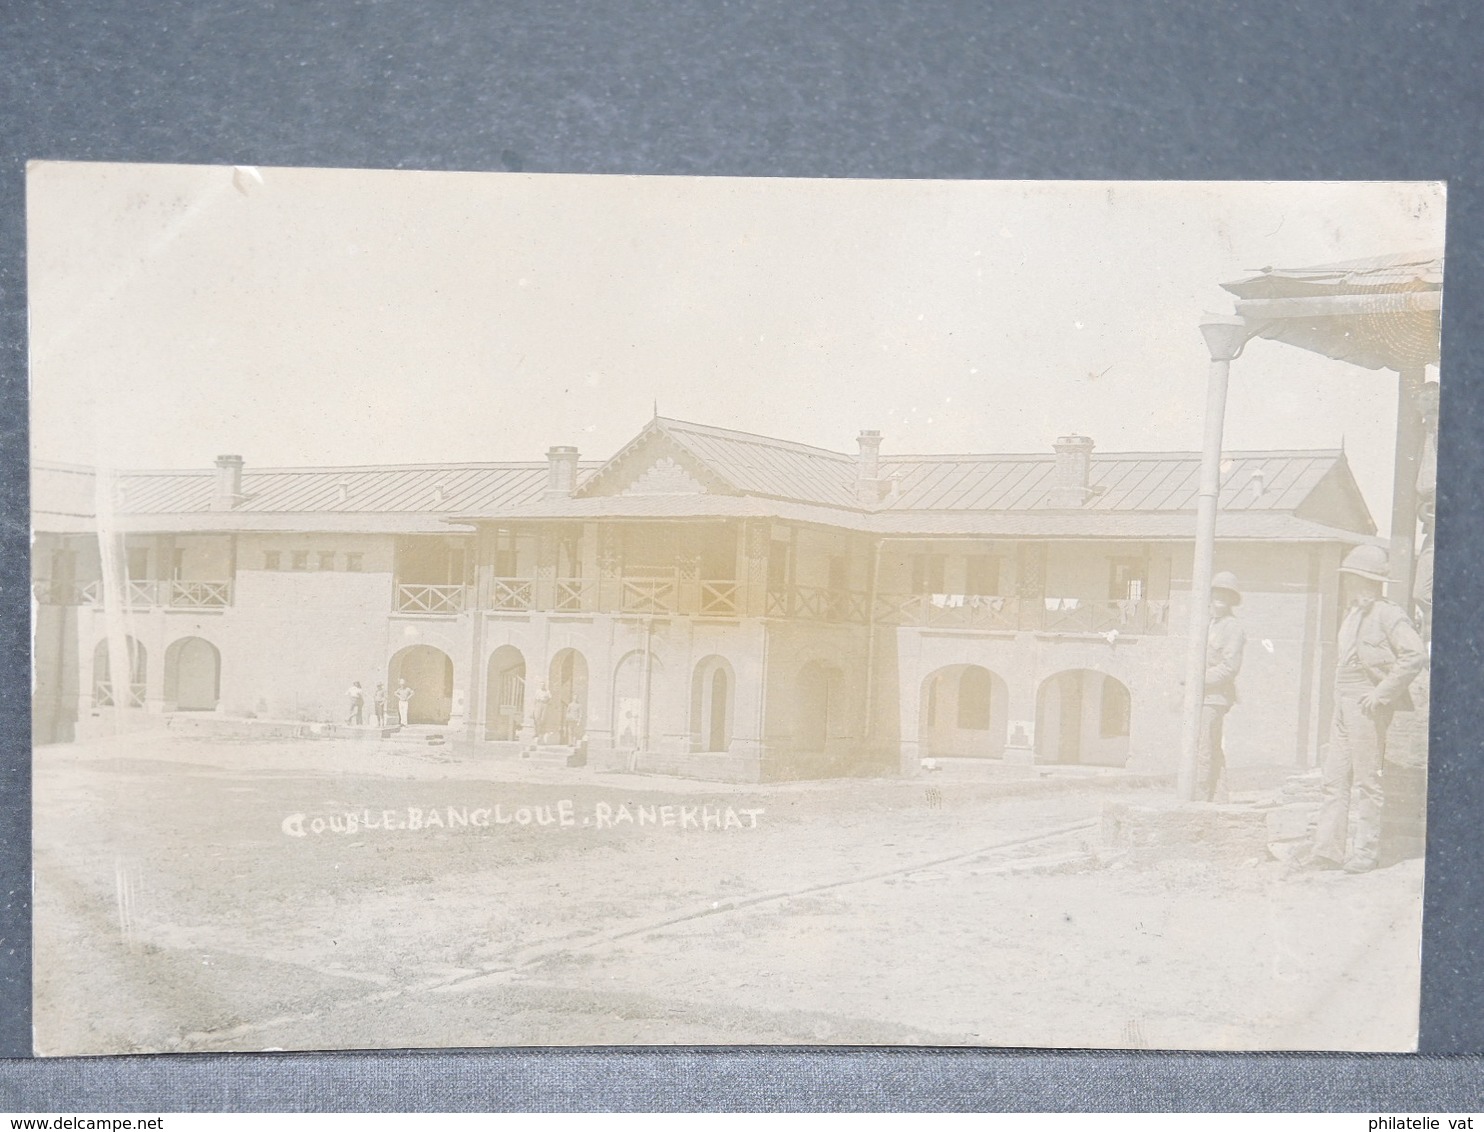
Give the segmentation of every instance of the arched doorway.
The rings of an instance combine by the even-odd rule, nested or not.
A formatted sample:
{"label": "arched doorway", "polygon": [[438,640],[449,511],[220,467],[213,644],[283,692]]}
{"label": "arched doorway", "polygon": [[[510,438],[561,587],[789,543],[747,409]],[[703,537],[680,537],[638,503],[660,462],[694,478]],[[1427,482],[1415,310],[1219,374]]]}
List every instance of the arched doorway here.
{"label": "arched doorway", "polygon": [[488,660],[485,707],[485,739],[499,741],[513,741],[518,738],[524,715],[526,672],[525,658],[520,650],[510,645],[501,645]]}
{"label": "arched doorway", "polygon": [[934,757],[1001,757],[1004,751],[1008,716],[1008,690],[1005,680],[980,665],[956,664],[935,670],[923,682],[918,742],[923,755]]}
{"label": "arched doorway", "polygon": [[824,752],[838,716],[843,707],[842,696],[843,675],[839,669],[820,661],[811,661],[800,670],[796,688],[794,737],[799,750],[814,752]]}
{"label": "arched doorway", "polygon": [[93,702],[96,707],[113,706],[121,699],[123,706],[136,707],[145,707],[147,672],[147,651],[135,638],[128,636],[124,638],[129,658],[130,675],[127,696],[120,690],[116,700],[111,676],[108,639],[98,642],[93,654]]}
{"label": "arched doorway", "polygon": [[[550,667],[550,678],[548,686],[551,696],[547,707],[553,718],[544,730],[559,734],[559,741],[565,745],[575,745],[585,733],[588,707],[588,668],[584,656],[573,648],[563,648],[553,656]],[[537,726],[538,735],[543,733],[543,726]]]}
{"label": "arched doorway", "polygon": [[401,650],[392,657],[388,670],[388,712],[396,717],[398,698],[396,693],[400,679],[405,679],[413,694],[408,702],[408,724],[446,725],[451,715],[453,686],[453,663],[450,657],[435,646],[415,645]]}
{"label": "arched doorway", "polygon": [[704,659],[696,666],[693,677],[691,700],[691,730],[694,750],[704,752],[725,752],[730,747],[735,678],[731,665],[721,656],[712,656]]}
{"label": "arched doorway", "polygon": [[614,743],[616,748],[628,750],[651,750],[660,737],[656,727],[656,701],[663,686],[663,666],[655,654],[637,650],[624,655],[615,670],[613,699]]}
{"label": "arched doorway", "polygon": [[1128,687],[1116,678],[1094,670],[1075,669],[1056,673],[1042,683],[1037,700],[1036,748],[1038,761],[1123,767],[1128,759],[1132,709],[1132,699]]}
{"label": "arched doorway", "polygon": [[220,653],[214,645],[200,637],[186,637],[172,643],[166,650],[164,695],[168,710],[185,711],[214,711],[218,705],[220,693]]}

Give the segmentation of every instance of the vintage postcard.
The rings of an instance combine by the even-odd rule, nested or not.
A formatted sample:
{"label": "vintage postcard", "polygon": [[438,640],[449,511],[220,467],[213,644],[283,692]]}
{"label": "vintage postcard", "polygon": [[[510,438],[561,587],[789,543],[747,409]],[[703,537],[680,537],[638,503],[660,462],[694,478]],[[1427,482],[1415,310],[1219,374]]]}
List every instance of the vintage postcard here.
{"label": "vintage postcard", "polygon": [[757,1043],[1412,1050],[1418,1023],[1444,190],[1434,183],[959,183],[659,178],[37,163],[28,177],[33,532],[35,1049],[42,1055],[377,1047]]}

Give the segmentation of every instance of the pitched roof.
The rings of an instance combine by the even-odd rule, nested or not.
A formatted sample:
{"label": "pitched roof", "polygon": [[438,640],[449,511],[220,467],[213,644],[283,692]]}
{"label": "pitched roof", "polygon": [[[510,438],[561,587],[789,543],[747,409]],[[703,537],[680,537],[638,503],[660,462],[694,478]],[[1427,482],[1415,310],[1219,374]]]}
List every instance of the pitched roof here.
{"label": "pitched roof", "polygon": [[[801,444],[657,416],[610,461],[581,463],[574,497],[546,498],[546,462],[244,470],[244,501],[232,511],[212,511],[216,471],[124,472],[119,478],[118,523],[125,530],[192,530],[441,531],[451,524],[504,519],[719,519],[765,516],[887,535],[1190,538],[1199,474],[1199,454],[1180,452],[1092,453],[1090,465],[1091,498],[1079,509],[1048,508],[1056,460],[1053,454],[892,456],[881,460],[880,475],[892,486],[878,506],[864,506],[856,499],[856,457]],[[1298,539],[1366,537],[1376,531],[1340,449],[1229,452],[1223,460],[1220,534],[1226,537]],[[627,480],[646,461],[645,446],[681,448],[721,490],[679,494],[621,494]],[[36,465],[53,498],[63,501],[91,497],[91,471]],[[33,504],[39,529],[68,529],[68,518],[59,511],[53,528],[39,494]]]}
{"label": "pitched roof", "polygon": [[[896,491],[883,506],[888,511],[1045,510],[1055,468],[1054,455],[1027,454],[992,456],[902,456],[883,460],[882,473],[896,482]],[[1082,513],[1120,511],[1187,511],[1195,508],[1201,458],[1198,453],[1093,453],[1088,480],[1095,494],[1078,511]],[[1226,452],[1222,467],[1221,509],[1291,511],[1299,505],[1345,456],[1338,450]]]}
{"label": "pitched roof", "polygon": [[711,470],[724,483],[744,494],[856,509],[854,457],[813,446],[669,418],[655,417],[634,439],[611,458],[579,488],[578,495],[590,495],[604,490],[612,483],[627,457],[658,437],[666,438]]}
{"label": "pitched roof", "polygon": [[[452,513],[504,508],[538,497],[546,488],[546,462],[502,463],[304,468],[244,470],[242,481],[244,500],[238,512]],[[137,514],[209,511],[215,490],[215,471],[130,472],[120,475],[121,509]]]}

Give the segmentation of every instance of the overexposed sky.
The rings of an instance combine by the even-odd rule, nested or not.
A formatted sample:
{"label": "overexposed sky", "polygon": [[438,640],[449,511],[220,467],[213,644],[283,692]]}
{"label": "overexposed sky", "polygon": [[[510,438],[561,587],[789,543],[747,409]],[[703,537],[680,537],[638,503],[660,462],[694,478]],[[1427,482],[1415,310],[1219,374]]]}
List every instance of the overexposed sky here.
{"label": "overexposed sky", "polygon": [[[653,412],[851,451],[859,428],[880,428],[886,453],[1048,451],[1054,436],[1081,430],[1104,451],[1199,448],[1208,356],[1196,328],[1203,310],[1231,312],[1231,299],[1218,285],[1255,271],[1443,247],[1442,189],[1421,184],[980,182],[663,178],[34,163],[28,177],[33,454],[41,459],[122,467],[208,467],[217,453],[240,453],[251,467],[540,459],[550,444],[577,444],[585,457],[605,458],[635,434]],[[1227,448],[1345,447],[1380,526],[1389,509],[1396,378],[1257,340],[1232,367]]]}

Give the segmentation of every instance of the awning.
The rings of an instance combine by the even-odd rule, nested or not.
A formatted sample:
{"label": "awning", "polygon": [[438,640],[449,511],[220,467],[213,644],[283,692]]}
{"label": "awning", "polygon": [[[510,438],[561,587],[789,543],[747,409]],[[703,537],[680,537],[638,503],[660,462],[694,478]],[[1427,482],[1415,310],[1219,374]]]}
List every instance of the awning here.
{"label": "awning", "polygon": [[1298,268],[1265,268],[1245,279],[1222,285],[1237,298],[1236,313],[1256,329],[1256,336],[1278,341],[1368,369],[1410,370],[1438,362],[1440,353],[1443,256],[1439,251],[1396,254],[1347,262]]}

